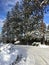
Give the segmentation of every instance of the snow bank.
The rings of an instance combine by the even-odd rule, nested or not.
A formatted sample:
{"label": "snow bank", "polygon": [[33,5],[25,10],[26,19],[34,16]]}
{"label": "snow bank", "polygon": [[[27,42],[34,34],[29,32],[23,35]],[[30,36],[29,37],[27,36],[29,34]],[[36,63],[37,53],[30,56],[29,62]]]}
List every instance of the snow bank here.
{"label": "snow bank", "polygon": [[4,44],[6,45],[2,45],[0,48],[0,65],[9,65],[13,63],[17,58],[18,54],[19,56],[19,51],[15,49],[17,48],[13,46],[15,45]]}
{"label": "snow bank", "polygon": [[26,54],[27,56],[26,51],[25,47],[21,46],[16,46],[12,44],[0,44],[0,65],[26,65],[26,60],[27,57]]}
{"label": "snow bank", "polygon": [[40,43],[39,47],[42,48],[48,48],[49,46],[45,45],[41,45]]}

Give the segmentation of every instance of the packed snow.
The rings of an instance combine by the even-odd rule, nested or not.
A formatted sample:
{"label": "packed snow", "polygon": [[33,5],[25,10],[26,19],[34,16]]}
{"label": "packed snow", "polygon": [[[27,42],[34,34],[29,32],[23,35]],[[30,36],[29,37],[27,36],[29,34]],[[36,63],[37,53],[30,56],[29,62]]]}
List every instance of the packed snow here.
{"label": "packed snow", "polygon": [[44,44],[42,46],[40,43],[39,47],[42,48],[49,48],[49,46]]}
{"label": "packed snow", "polygon": [[[32,49],[37,48],[37,47],[30,46],[26,45],[27,46],[21,45],[16,45],[18,46],[11,44],[0,44],[0,65],[33,65],[31,64],[35,65],[35,60],[33,55],[32,54],[33,52],[29,49],[31,49],[34,48]],[[48,48],[49,46],[43,45],[40,44],[38,47],[38,48]],[[33,50],[33,51],[34,51],[35,50]],[[30,52],[31,52],[31,53],[30,54]]]}
{"label": "packed snow", "polygon": [[9,65],[16,61],[17,57],[19,54],[19,52],[14,45],[10,44],[12,45],[6,44],[4,46],[4,44],[0,46],[0,65],[4,65],[2,64],[7,65]]}
{"label": "packed snow", "polygon": [[0,65],[4,65],[2,64],[7,65],[16,65],[14,64],[21,65],[25,65],[26,61],[26,56],[27,58],[26,54],[27,56],[26,51],[22,46],[22,48],[20,47],[17,48],[15,45],[11,44],[0,44]]}

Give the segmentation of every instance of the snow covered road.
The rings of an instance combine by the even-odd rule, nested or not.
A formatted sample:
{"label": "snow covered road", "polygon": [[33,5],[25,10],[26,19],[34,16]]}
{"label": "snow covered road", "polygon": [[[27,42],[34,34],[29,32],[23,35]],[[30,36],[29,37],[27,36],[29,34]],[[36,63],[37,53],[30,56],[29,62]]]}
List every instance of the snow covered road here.
{"label": "snow covered road", "polygon": [[[19,48],[20,47],[22,48],[20,49],[25,49],[26,51],[23,50],[22,53],[23,51],[22,55],[23,53],[25,58],[26,55],[26,61],[24,62],[23,60],[23,64],[21,61],[16,65],[49,65],[49,47],[47,48],[43,48],[30,46],[15,46]],[[26,54],[27,55],[24,54],[25,52]],[[22,64],[20,64],[20,63],[21,63]]]}
{"label": "snow covered road", "polygon": [[[34,59],[34,63],[31,65],[49,65],[49,48],[46,48],[42,49],[44,48],[40,48],[38,47],[37,49],[37,47],[33,48],[35,47],[28,49],[30,50],[29,53],[33,56],[35,57],[30,60]],[[32,51],[31,52],[31,50],[32,50]]]}
{"label": "snow covered road", "polygon": [[3,43],[2,47],[0,44],[0,65],[4,65],[2,64],[7,65],[49,65],[49,46],[43,45],[37,46],[39,47],[34,46],[24,45],[18,45],[6,44],[4,45]]}

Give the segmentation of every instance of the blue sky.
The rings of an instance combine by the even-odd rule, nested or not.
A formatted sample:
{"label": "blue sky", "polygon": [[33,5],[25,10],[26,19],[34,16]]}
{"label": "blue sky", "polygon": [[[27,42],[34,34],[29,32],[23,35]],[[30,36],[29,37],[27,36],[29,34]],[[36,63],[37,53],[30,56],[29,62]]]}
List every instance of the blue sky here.
{"label": "blue sky", "polygon": [[48,13],[44,15],[44,21],[46,24],[47,26],[49,23],[49,13]]}
{"label": "blue sky", "polygon": [[[7,11],[11,10],[11,9],[15,4],[18,0],[0,0],[0,32],[1,32],[3,24],[5,23],[3,21],[6,17]],[[48,13],[47,14],[46,13],[44,17],[44,21],[48,26],[49,22],[49,13]]]}

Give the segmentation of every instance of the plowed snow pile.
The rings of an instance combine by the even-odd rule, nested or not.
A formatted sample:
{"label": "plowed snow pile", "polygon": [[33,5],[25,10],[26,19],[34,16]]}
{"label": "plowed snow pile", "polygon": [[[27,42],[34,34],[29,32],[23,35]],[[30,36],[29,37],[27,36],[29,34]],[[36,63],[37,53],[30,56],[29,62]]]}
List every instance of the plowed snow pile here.
{"label": "plowed snow pile", "polygon": [[13,63],[17,58],[18,53],[19,54],[18,50],[16,50],[16,49],[13,45],[5,44],[4,46],[4,44],[0,46],[0,65],[9,65]]}
{"label": "plowed snow pile", "polygon": [[[45,50],[40,48],[47,48],[48,50],[49,46],[43,45],[40,44],[38,47],[34,46],[36,47],[32,46],[27,46],[23,45],[22,47],[22,45],[18,45],[16,46],[12,44],[3,44],[1,45],[0,43],[0,65],[33,65],[31,64],[36,65],[35,63],[36,59],[37,58],[39,57],[35,57],[38,52],[41,53],[38,51],[43,50],[41,51]],[[37,52],[37,53],[36,54],[36,52]],[[43,53],[43,52],[42,51],[42,53]],[[35,56],[34,57],[34,55],[35,55]],[[39,55],[38,54],[38,56],[39,56]],[[38,59],[38,61],[39,61],[39,60]],[[37,63],[37,65],[38,65],[38,64]]]}
{"label": "plowed snow pile", "polygon": [[21,46],[17,48],[15,45],[11,44],[0,44],[0,65],[26,65],[26,61],[27,55],[26,57],[27,53],[26,55],[26,50],[22,47]]}
{"label": "plowed snow pile", "polygon": [[48,48],[49,46],[45,45],[41,45],[40,43],[39,47],[42,48]]}

